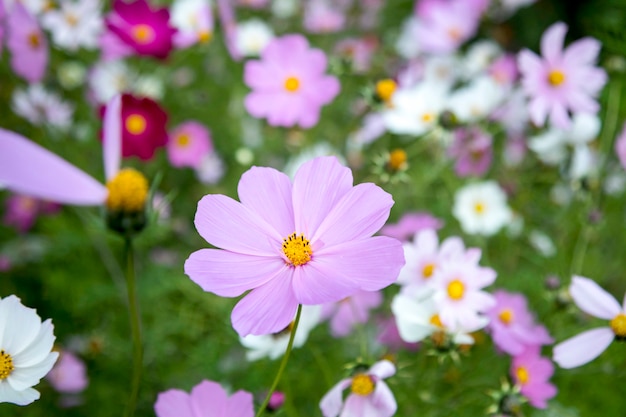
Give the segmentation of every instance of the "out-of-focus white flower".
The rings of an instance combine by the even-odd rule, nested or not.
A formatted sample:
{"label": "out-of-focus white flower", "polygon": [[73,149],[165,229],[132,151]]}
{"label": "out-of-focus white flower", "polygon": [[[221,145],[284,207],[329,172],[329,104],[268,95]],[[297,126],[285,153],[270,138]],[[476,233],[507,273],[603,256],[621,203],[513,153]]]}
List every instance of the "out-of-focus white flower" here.
{"label": "out-of-focus white flower", "polygon": [[61,48],[71,51],[75,51],[81,47],[88,49],[95,49],[98,45],[99,37],[104,28],[102,14],[100,9],[101,5],[99,0],[61,0],[59,9],[52,9],[44,13],[41,19],[42,26],[51,32],[54,44]]}
{"label": "out-of-focus white flower", "polygon": [[236,47],[243,56],[258,56],[268,43],[274,38],[274,34],[270,26],[261,20],[259,19],[252,19],[238,23],[236,31]]}
{"label": "out-of-focus white flower", "polygon": [[453,54],[430,55],[423,61],[423,82],[430,83],[435,83],[451,87],[458,80],[460,71],[461,64],[458,58]]}
{"label": "out-of-focus white flower", "polygon": [[44,89],[43,85],[37,84],[31,84],[26,90],[16,89],[12,97],[12,108],[15,113],[24,118],[35,125],[49,124],[62,129],[68,128],[71,124],[74,110],[73,106],[69,103],[65,102],[57,95]]}
{"label": "out-of-focus white flower", "polygon": [[502,50],[496,42],[492,40],[481,40],[472,44],[468,50],[462,62],[463,71],[461,73],[465,79],[471,79],[484,72],[493,61],[501,54]]}
{"label": "out-of-focus white flower", "polygon": [[3,0],[5,4],[5,10],[10,11],[15,3],[19,3],[23,4],[30,13],[34,15],[38,15],[44,11],[49,5],[49,0]]}
{"label": "out-of-focus white flower", "polygon": [[415,58],[419,55],[420,51],[418,43],[416,40],[419,21],[414,17],[410,17],[403,22],[398,39],[396,41],[395,48],[399,55],[406,59],[411,59]]}
{"label": "out-of-focus white flower", "polygon": [[89,86],[94,95],[95,100],[99,103],[106,103],[113,97],[118,94],[132,90],[137,79],[137,75],[129,69],[127,65],[121,60],[115,60],[111,61],[102,61],[97,63],[91,71],[88,77]]}
{"label": "out-of-focus white flower", "polygon": [[427,82],[423,82],[413,87],[397,89],[394,93],[391,100],[391,106],[383,111],[382,114],[385,125],[390,132],[398,134],[408,134],[418,136],[426,133],[437,126],[440,113],[444,110],[447,99],[447,88],[441,84]]}
{"label": "out-of-focus white flower", "polygon": [[293,179],[294,175],[302,164],[316,157],[335,155],[344,166],[346,162],[344,157],[340,153],[340,152],[327,142],[323,141],[317,143],[311,147],[302,150],[298,155],[291,157],[285,166],[283,172]]}
{"label": "out-of-focus white flower", "polygon": [[144,75],[139,77],[134,86],[133,92],[141,96],[151,98],[157,101],[163,99],[164,89],[163,80],[159,77],[151,75]]}
{"label": "out-of-focus white flower", "polygon": [[467,86],[457,90],[450,95],[448,107],[455,115],[459,121],[466,122],[470,122],[485,119],[501,104],[505,96],[505,91],[502,86],[494,81],[491,77],[485,76],[481,76],[473,81]]}
{"label": "out-of-focus white flower", "polygon": [[494,181],[487,181],[478,183],[469,184],[457,191],[455,198],[453,209],[453,215],[460,223],[463,230],[467,233],[484,235],[488,236],[497,233],[500,229],[511,221],[512,217],[512,212],[507,203],[506,195],[500,186]]}
{"label": "out-of-focus white flower", "polygon": [[34,309],[24,307],[16,296],[12,295],[0,300],[0,403],[7,402],[19,405],[27,405],[40,398],[40,393],[32,388],[50,371],[58,357],[58,352],[51,352],[54,343],[53,326],[50,319],[43,322]]}
{"label": "out-of-focus white flower", "polygon": [[606,193],[610,195],[620,195],[626,188],[626,172],[620,167],[616,170],[610,170],[605,177],[603,185],[603,188]]}
{"label": "out-of-focus white flower", "polygon": [[223,176],[225,171],[225,167],[224,163],[218,154],[213,152],[206,155],[202,160],[201,164],[195,169],[198,180],[205,184],[214,184],[220,181]]}
{"label": "out-of-focus white flower", "polygon": [[556,248],[553,242],[548,235],[544,233],[537,230],[530,231],[529,238],[530,243],[542,256],[547,257],[553,257],[556,253]]}
{"label": "out-of-focus white flower", "polygon": [[285,19],[289,18],[293,16],[297,13],[300,3],[298,0],[273,0],[271,6],[271,10],[274,16],[278,18]]}
{"label": "out-of-focus white flower", "polygon": [[177,0],[172,3],[170,18],[171,24],[178,30],[174,37],[173,41],[176,46],[180,48],[188,47],[199,42],[208,42],[213,35],[214,28],[212,8],[211,0]]}
{"label": "out-of-focus white flower", "polygon": [[[292,330],[290,325],[283,331],[277,334],[259,335],[249,335],[245,337],[240,337],[240,341],[243,346],[247,348],[246,357],[249,361],[252,361],[267,357],[273,360],[282,356],[285,352],[290,336]],[[299,347],[303,346],[307,339],[310,332],[320,321],[321,305],[313,305],[311,306],[303,306],[297,330],[294,338],[293,347]]]}
{"label": "out-of-focus white flower", "polygon": [[86,78],[86,69],[84,65],[78,61],[66,61],[59,65],[58,70],[58,78],[59,82],[63,88],[68,89],[72,89],[83,85]]}

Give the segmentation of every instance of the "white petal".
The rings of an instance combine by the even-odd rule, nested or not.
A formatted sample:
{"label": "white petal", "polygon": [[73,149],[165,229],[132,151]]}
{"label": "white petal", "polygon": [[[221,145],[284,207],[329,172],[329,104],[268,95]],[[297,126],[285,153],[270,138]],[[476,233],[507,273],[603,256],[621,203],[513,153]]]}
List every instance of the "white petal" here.
{"label": "white petal", "polygon": [[5,402],[12,403],[17,405],[24,406],[32,403],[40,398],[40,393],[37,391],[31,388],[26,389],[21,391],[17,391],[12,388],[9,383],[5,380],[0,382],[0,403]]}
{"label": "white petal", "polygon": [[621,310],[620,306],[616,299],[602,288],[594,281],[588,278],[577,276],[573,276],[569,290],[570,294],[578,307],[585,312],[593,316],[609,320],[613,319]]}
{"label": "white petal", "polygon": [[6,379],[13,388],[20,391],[31,387],[39,383],[39,382],[52,368],[58,357],[59,353],[57,352],[51,352],[44,360],[37,364],[29,367],[16,367],[10,375]]}
{"label": "white petal", "polygon": [[600,355],[611,343],[614,339],[614,335],[611,329],[606,327],[586,331],[582,333],[556,345],[553,350],[553,359],[560,367],[568,369],[580,366],[591,361]]}

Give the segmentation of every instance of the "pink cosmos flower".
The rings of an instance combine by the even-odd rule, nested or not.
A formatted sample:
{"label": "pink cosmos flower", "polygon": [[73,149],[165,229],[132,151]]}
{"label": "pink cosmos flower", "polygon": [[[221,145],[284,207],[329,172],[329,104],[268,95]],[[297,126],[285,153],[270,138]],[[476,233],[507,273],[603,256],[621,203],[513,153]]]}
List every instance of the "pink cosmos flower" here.
{"label": "pink cosmos flower", "polygon": [[218,13],[225,39],[225,44],[230,55],[233,60],[239,61],[242,57],[237,46],[237,26],[233,4],[232,0],[217,0]]}
{"label": "pink cosmos flower", "polygon": [[492,136],[478,127],[456,129],[453,135],[454,137],[453,142],[448,149],[448,155],[456,160],[454,168],[455,172],[458,177],[476,176],[482,176],[487,172],[491,165],[493,155],[492,144]]}
{"label": "pink cosmos flower", "polygon": [[544,126],[547,116],[555,126],[566,129],[571,125],[571,118],[568,112],[596,113],[600,107],[595,99],[606,82],[607,76],[604,70],[594,66],[601,47],[600,42],[590,37],[580,39],[563,50],[563,43],[567,27],[563,22],[557,22],[548,28],[543,35],[541,41],[542,58],[527,49],[521,51],[518,56],[518,62],[522,85],[526,93],[530,98],[529,108],[530,118],[536,126]]}
{"label": "pink cosmos flower", "polygon": [[151,8],[147,0],[138,0],[128,3],[122,0],[115,0],[113,4],[113,11],[107,16],[106,21],[107,28],[126,44],[132,48],[136,54],[143,56],[150,56],[161,59],[166,59],[173,47],[173,36],[177,30],[171,26],[169,20],[169,10],[165,8]]}
{"label": "pink cosmos flower", "polygon": [[353,330],[356,325],[366,323],[369,318],[369,311],[376,308],[381,305],[383,298],[382,294],[377,291],[358,291],[358,292],[337,302],[324,304],[322,307],[322,320],[330,319],[331,334],[335,337],[342,337],[348,335]]}
{"label": "pink cosmos flower", "polygon": [[626,298],[621,306],[615,298],[591,279],[580,276],[573,276],[569,290],[570,294],[576,305],[583,311],[592,316],[609,320],[609,326],[588,330],[582,333],[556,345],[553,350],[553,359],[561,368],[573,368],[586,364],[600,355],[616,338],[620,340],[626,338]]}
{"label": "pink cosmos flower", "polygon": [[181,124],[170,133],[167,145],[167,151],[169,160],[172,165],[176,167],[186,167],[199,168],[205,156],[213,151],[213,143],[212,143],[209,130],[205,126],[198,122],[194,121],[188,121]]}
{"label": "pink cosmos flower", "polygon": [[[5,36],[4,28],[4,24],[0,24],[0,55],[2,52],[4,41],[4,34]],[[0,2],[0,22],[5,22],[6,11],[5,8],[4,2]]]}
{"label": "pink cosmos flower", "polygon": [[398,239],[404,241],[408,240],[416,234],[416,233],[426,229],[431,229],[438,230],[443,226],[443,222],[439,219],[426,212],[410,212],[404,214],[397,223],[386,224],[380,231],[380,234]]}
{"label": "pink cosmos flower", "polygon": [[620,133],[615,142],[615,151],[621,164],[624,169],[626,169],[626,122],[625,122]]}
{"label": "pink cosmos flower", "polygon": [[350,296],[361,290],[376,291],[393,283],[404,262],[400,241],[386,237],[371,237],[388,218],[393,201],[390,195],[374,184],[366,183],[353,186],[351,170],[341,165],[335,157],[318,157],[303,164],[296,173],[293,182],[284,174],[271,168],[253,167],[242,175],[237,188],[241,203],[223,195],[207,195],[200,200],[195,218],[196,228],[205,240],[220,249],[202,249],[191,254],[185,264],[185,273],[203,289],[225,297],[236,297],[251,289],[236,305],[232,314],[232,323],[239,335],[276,333],[282,330],[293,320],[298,304],[314,305],[337,301]]}
{"label": "pink cosmos flower", "polygon": [[212,381],[204,380],[193,388],[189,394],[179,389],[173,389],[160,393],[154,406],[155,412],[157,417],[197,417],[201,415],[209,415],[213,417],[254,417],[253,398],[252,394],[240,390],[229,396],[223,388],[217,383]]}
{"label": "pink cosmos flower", "polygon": [[527,300],[522,294],[512,293],[502,290],[498,290],[493,293],[496,305],[485,313],[491,319],[488,328],[492,336],[495,345],[501,350],[512,356],[519,355],[529,346],[539,346],[547,344],[551,344],[553,340],[544,326],[535,324],[533,316],[527,306]]}
{"label": "pink cosmos flower", "polygon": [[306,4],[304,14],[304,20],[303,25],[306,30],[311,33],[330,33],[339,31],[344,27],[346,18],[344,13],[336,7],[333,7],[332,2],[325,0],[309,0]]}
{"label": "pink cosmos flower", "polygon": [[419,343],[408,343],[403,340],[399,332],[395,318],[392,316],[380,320],[378,323],[378,333],[376,339],[377,342],[386,347],[393,350],[405,349],[409,351],[415,351],[420,347]]}
{"label": "pink cosmos flower", "polygon": [[89,382],[86,371],[86,367],[84,362],[70,351],[62,351],[56,364],[46,377],[55,390],[62,393],[78,393],[82,391],[88,386]]}
{"label": "pink cosmos flower", "polygon": [[6,20],[7,26],[7,46],[11,53],[11,67],[15,73],[26,80],[31,83],[39,82],[44,76],[48,61],[48,42],[37,21],[34,15],[30,14],[21,2],[16,2],[8,13]]}
{"label": "pink cosmos flower", "polygon": [[498,84],[506,86],[511,86],[517,79],[519,75],[519,71],[517,65],[517,60],[514,54],[504,54],[499,57],[489,66],[488,71],[489,74]]}
{"label": "pink cosmos flower", "polygon": [[[6,205],[5,214],[3,218],[3,223],[8,226],[12,226],[16,228],[18,232],[25,233],[31,229],[40,213],[45,212],[46,204],[42,201],[31,197],[18,194],[14,194],[6,200]],[[50,214],[57,210],[49,210]]]}
{"label": "pink cosmos flower", "polygon": [[245,99],[245,107],[252,116],[259,118],[267,118],[268,123],[273,126],[291,127],[297,124],[303,128],[309,128],[317,124],[322,106],[331,102],[339,92],[340,86],[337,77],[325,75],[327,60],[322,50],[310,48],[307,39],[298,33],[273,39],[261,53],[261,60],[247,61],[244,70],[244,81],[253,90]]}
{"label": "pink cosmos flower", "polygon": [[[395,374],[396,370],[394,365],[389,360],[383,360],[374,364],[365,372],[358,372],[351,377],[342,380],[333,387],[320,401],[320,409],[325,417],[341,417],[364,416],[390,417],[397,411],[397,404],[392,392],[383,380]],[[343,401],[343,391],[350,386],[350,393]]]}
{"label": "pink cosmos flower", "polygon": [[532,406],[543,409],[547,407],[547,400],[554,397],[557,392],[556,386],[548,382],[554,371],[554,366],[550,360],[540,356],[539,348],[536,346],[528,348],[520,354],[514,357],[510,369],[510,373],[516,384],[520,386],[520,391],[529,401]]}

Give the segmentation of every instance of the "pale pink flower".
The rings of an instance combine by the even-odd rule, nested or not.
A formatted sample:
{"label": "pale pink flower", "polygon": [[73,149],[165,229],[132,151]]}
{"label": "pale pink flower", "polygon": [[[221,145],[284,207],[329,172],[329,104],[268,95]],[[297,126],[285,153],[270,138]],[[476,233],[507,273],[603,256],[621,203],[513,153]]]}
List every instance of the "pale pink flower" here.
{"label": "pale pink flower", "polygon": [[331,334],[335,337],[342,337],[351,333],[355,327],[361,324],[367,323],[370,315],[370,310],[374,309],[380,306],[383,300],[382,293],[378,291],[358,291],[358,292],[337,302],[324,304],[322,307],[322,320],[330,319]]}
{"label": "pale pink flower", "polygon": [[205,156],[213,151],[213,143],[212,143],[209,130],[203,125],[196,121],[188,121],[181,124],[169,133],[169,138],[167,144],[167,152],[170,163],[176,167],[186,167],[199,168]]}
{"label": "pale pink flower", "polygon": [[48,42],[37,21],[34,15],[30,14],[21,2],[16,2],[8,13],[6,20],[7,28],[7,46],[11,53],[11,66],[16,74],[31,83],[38,82],[43,79],[48,62]]}
{"label": "pale pink flower", "polygon": [[454,167],[457,177],[480,176],[484,175],[489,169],[491,165],[493,155],[492,142],[492,137],[490,134],[478,127],[456,129],[453,134],[454,139],[451,145],[448,149],[448,156],[456,159]]}
{"label": "pale pink flower", "polygon": [[624,169],[626,169],[626,121],[622,128],[621,132],[618,136],[615,142],[615,151],[621,164]]}
{"label": "pale pink flower", "polygon": [[267,118],[268,123],[273,126],[291,127],[297,124],[303,128],[309,128],[317,124],[322,106],[331,102],[339,92],[340,86],[337,78],[325,74],[327,66],[327,59],[323,51],[309,47],[308,41],[302,35],[294,34],[273,39],[261,53],[261,60],[247,61],[244,70],[244,82],[254,90],[246,96],[244,103],[247,111],[253,116],[259,118]]}
{"label": "pale pink flower", "polygon": [[308,32],[315,33],[330,33],[339,31],[345,26],[345,15],[340,9],[336,7],[329,0],[310,0],[306,3],[303,26]]}
{"label": "pale pink flower", "polygon": [[443,222],[439,219],[426,212],[408,212],[401,217],[397,223],[391,223],[384,226],[380,231],[381,235],[389,236],[404,241],[408,240],[414,236],[417,232],[427,229],[439,229],[443,226]]}
{"label": "pale pink flower", "polygon": [[540,356],[540,349],[536,346],[528,348],[520,354],[514,357],[510,369],[510,373],[516,384],[520,386],[520,392],[528,399],[530,404],[534,407],[542,409],[547,408],[547,401],[556,395],[557,391],[556,387],[552,384],[548,382],[554,371],[554,366],[550,360]]}
{"label": "pale pink flower", "polygon": [[518,62],[523,87],[530,99],[529,108],[530,118],[536,126],[543,126],[548,115],[553,125],[566,129],[572,123],[570,113],[596,113],[600,108],[595,98],[607,81],[606,71],[594,65],[601,47],[600,41],[589,37],[578,40],[564,49],[563,44],[567,27],[563,22],[557,22],[548,28],[544,33],[541,40],[541,58],[526,48],[518,54]]}
{"label": "pale pink flower", "polygon": [[585,364],[596,358],[610,345],[613,340],[626,338],[626,296],[622,305],[612,296],[591,279],[580,276],[573,276],[569,291],[574,303],[582,310],[589,315],[610,321],[607,326],[588,330],[582,333],[556,345],[553,350],[553,359],[561,368],[574,368]]}
{"label": "pale pink flower", "polygon": [[71,352],[63,350],[60,354],[58,361],[47,376],[48,380],[55,390],[62,393],[78,393],[82,391],[88,386],[89,382],[87,375],[85,363],[78,357]]}

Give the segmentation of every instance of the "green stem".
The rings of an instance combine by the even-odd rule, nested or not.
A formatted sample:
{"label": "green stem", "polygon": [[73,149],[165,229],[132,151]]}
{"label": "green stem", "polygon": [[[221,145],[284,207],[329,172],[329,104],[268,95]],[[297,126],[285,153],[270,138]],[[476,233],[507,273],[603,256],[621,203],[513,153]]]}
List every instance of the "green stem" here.
{"label": "green stem", "polygon": [[143,363],[143,351],[137,298],[134,265],[134,255],[131,237],[125,237],[125,244],[124,249],[127,267],[126,276],[129,310],[130,322],[132,336],[133,350],[133,366],[131,392],[130,397],[125,414],[126,417],[132,417],[135,412],[138,396],[141,378]]}
{"label": "green stem", "polygon": [[272,394],[273,394],[283,374],[285,369],[292,349],[295,336],[301,315],[302,305],[298,305],[297,311],[293,326],[291,330],[290,336],[286,350],[275,378],[269,391],[266,396],[255,417],[259,417],[262,415],[268,404]]}

